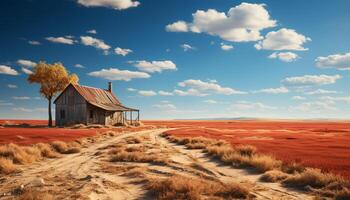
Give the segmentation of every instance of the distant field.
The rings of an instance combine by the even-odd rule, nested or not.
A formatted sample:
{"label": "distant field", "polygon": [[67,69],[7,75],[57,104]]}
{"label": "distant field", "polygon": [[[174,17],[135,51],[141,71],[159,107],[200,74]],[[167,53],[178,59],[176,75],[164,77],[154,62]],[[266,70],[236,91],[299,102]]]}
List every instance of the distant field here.
{"label": "distant field", "polygon": [[179,136],[201,136],[229,141],[232,145],[241,144],[250,144],[256,146],[260,152],[271,154],[280,159],[286,162],[292,162],[294,161],[302,163],[306,166],[320,168],[326,171],[330,171],[334,173],[340,174],[350,179],[350,122],[339,122],[289,121],[144,121],[145,124],[154,125],[165,125],[169,127],[178,128],[177,130],[168,131],[168,133]]}

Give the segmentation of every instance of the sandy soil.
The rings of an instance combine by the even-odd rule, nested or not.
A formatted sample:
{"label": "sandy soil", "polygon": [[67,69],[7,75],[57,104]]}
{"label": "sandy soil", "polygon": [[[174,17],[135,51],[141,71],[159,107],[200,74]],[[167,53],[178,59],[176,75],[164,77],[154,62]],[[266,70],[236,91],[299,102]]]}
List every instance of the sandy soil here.
{"label": "sandy soil", "polygon": [[[222,165],[218,162],[209,158],[199,150],[189,150],[182,146],[170,143],[159,135],[168,129],[157,129],[130,133],[125,133],[111,138],[107,138],[82,149],[81,153],[66,155],[61,158],[43,161],[23,168],[21,173],[4,177],[0,177],[0,199],[10,199],[17,198],[20,192],[21,184],[25,189],[32,188],[43,192],[47,191],[57,199],[90,199],[94,200],[121,199],[153,199],[145,188],[144,183],[145,177],[152,178],[163,178],[168,177],[173,174],[179,174],[188,177],[199,177],[219,181],[225,183],[235,182],[242,183],[248,183],[252,185],[252,194],[258,199],[312,199],[312,197],[300,191],[294,191],[282,187],[277,183],[264,183],[259,180],[260,175],[244,170]],[[160,157],[167,158],[171,161],[163,165],[152,163],[130,162],[110,162],[108,152],[114,148],[119,144],[124,144],[133,147],[146,149],[148,154],[155,154]],[[145,138],[140,144],[126,144],[125,141],[129,138],[134,136],[141,136]]]}

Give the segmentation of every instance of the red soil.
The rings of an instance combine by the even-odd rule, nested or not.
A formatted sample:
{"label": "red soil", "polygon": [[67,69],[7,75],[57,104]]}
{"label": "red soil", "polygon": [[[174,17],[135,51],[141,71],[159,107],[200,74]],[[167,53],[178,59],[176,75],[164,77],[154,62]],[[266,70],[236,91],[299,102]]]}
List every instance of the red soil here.
{"label": "red soil", "polygon": [[[13,143],[21,145],[28,145],[37,143],[42,142],[47,143],[55,141],[73,141],[80,138],[92,136],[111,130],[118,132],[129,131],[138,131],[153,128],[148,126],[143,127],[131,128],[117,128],[105,129],[107,128],[99,129],[80,129],[58,128],[46,128],[47,120],[0,120],[0,124],[6,123],[11,126],[0,127],[0,145],[4,144]],[[29,126],[23,126],[23,124],[31,125]]]}
{"label": "red soil", "polygon": [[292,121],[147,121],[143,124],[164,125],[178,129],[167,132],[177,136],[191,136],[189,137],[202,136],[217,139],[222,139],[229,142],[233,145],[240,144],[248,144],[256,146],[260,152],[274,155],[277,158],[287,162],[299,162],[306,166],[320,168],[325,171],[327,171],[342,175],[350,180],[350,122],[336,122]]}

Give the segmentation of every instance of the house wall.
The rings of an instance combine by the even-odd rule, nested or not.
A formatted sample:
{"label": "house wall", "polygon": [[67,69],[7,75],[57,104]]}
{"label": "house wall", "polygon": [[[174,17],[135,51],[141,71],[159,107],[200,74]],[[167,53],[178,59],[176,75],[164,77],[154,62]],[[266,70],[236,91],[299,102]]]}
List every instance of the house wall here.
{"label": "house wall", "polygon": [[123,112],[107,112],[106,115],[105,120],[106,118],[106,125],[114,125],[123,124],[123,119],[124,117]]}
{"label": "house wall", "polygon": [[99,124],[106,125],[106,116],[105,118],[106,111],[95,106],[88,104],[87,105],[87,123],[90,124]]}
{"label": "house wall", "polygon": [[[87,103],[85,99],[71,86],[68,87],[60,96],[55,102],[56,106],[55,112],[56,120],[56,125],[58,126],[62,126],[80,123],[84,123],[85,125],[87,122]],[[61,116],[61,115],[65,115],[66,116]]]}

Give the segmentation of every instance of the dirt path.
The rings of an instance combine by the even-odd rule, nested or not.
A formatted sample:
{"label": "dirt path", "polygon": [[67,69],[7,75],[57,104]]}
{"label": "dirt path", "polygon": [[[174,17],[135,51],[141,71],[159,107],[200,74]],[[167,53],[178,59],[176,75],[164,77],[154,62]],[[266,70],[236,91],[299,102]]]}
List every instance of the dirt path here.
{"label": "dirt path", "polygon": [[[144,176],[151,177],[166,177],[172,174],[179,174],[187,176],[200,176],[220,181],[224,183],[234,182],[250,182],[254,185],[252,193],[259,199],[312,199],[312,197],[300,192],[288,190],[275,183],[264,183],[259,181],[260,175],[252,174],[244,170],[236,169],[228,166],[224,166],[212,160],[199,150],[189,150],[182,146],[170,143],[159,135],[167,129],[155,129],[139,132],[127,133],[100,141],[82,149],[80,153],[68,155],[58,159],[49,160],[32,165],[26,168],[19,174],[3,178],[0,178],[0,199],[13,199],[17,190],[21,185],[42,191],[47,191],[58,199],[90,199],[94,200],[125,199],[152,199],[147,192],[144,186],[143,181]],[[168,158],[171,162],[165,165],[143,162],[110,162],[110,151],[115,148],[117,144],[121,144],[140,149],[144,148],[147,154]],[[128,143],[127,139],[133,137],[143,137],[142,141],[138,143]]]}

